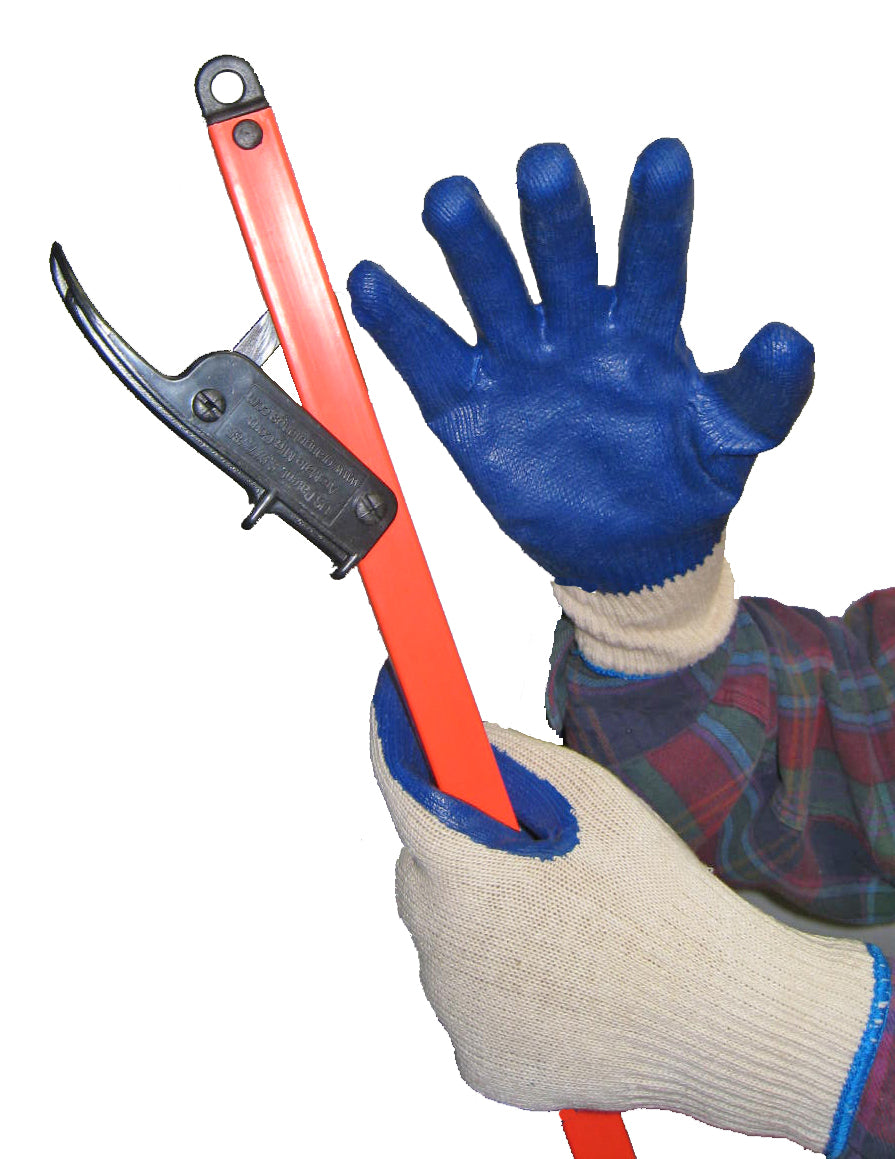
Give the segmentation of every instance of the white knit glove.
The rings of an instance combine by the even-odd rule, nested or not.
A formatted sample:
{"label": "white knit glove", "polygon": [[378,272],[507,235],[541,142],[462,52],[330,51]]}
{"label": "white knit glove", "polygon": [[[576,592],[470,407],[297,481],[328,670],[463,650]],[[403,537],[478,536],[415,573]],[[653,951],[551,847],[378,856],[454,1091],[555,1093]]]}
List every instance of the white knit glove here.
{"label": "white knit glove", "polygon": [[553,585],[554,595],[574,625],[577,648],[590,664],[606,671],[634,675],[659,675],[694,664],[718,648],[730,629],[736,614],[733,576],[724,554],[724,538],[699,566],[662,584],[624,595],[589,592],[574,586]]}
{"label": "white knit glove", "polygon": [[460,1073],[471,1086],[492,1099],[530,1109],[623,1109],[653,1107],[682,1111],[717,1127],[788,1138],[816,1151],[847,1135],[875,1045],[870,1028],[880,1019],[879,964],[861,943],[810,936],[785,927],[757,911],[717,880],[660,818],[606,770],[571,751],[492,726],[489,733],[525,833],[516,834],[434,790],[394,687],[384,672],[374,701],[372,754],[375,772],[403,845],[397,868],[397,906],[418,950],[424,991],[454,1043]]}

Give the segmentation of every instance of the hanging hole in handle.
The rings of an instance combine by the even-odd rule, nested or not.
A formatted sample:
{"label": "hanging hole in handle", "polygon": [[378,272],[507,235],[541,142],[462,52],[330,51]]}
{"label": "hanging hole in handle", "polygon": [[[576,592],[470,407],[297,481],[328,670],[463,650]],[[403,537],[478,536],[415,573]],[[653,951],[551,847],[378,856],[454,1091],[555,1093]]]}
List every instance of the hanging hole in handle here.
{"label": "hanging hole in handle", "polygon": [[241,76],[232,70],[224,70],[216,75],[211,82],[211,92],[213,97],[222,104],[234,104],[242,98],[245,92],[245,84]]}
{"label": "hanging hole in handle", "polygon": [[230,55],[222,55],[211,59],[204,64],[197,74],[195,84],[196,95],[204,118],[209,125],[269,108],[263,89],[257,76],[249,63],[242,58]]}

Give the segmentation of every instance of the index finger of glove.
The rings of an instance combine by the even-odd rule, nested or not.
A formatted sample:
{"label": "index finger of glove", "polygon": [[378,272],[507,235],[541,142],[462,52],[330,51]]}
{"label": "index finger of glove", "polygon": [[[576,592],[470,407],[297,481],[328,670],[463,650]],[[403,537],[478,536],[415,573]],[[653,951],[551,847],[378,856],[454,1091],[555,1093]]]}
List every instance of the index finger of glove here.
{"label": "index finger of glove", "polygon": [[595,291],[598,279],[598,262],[589,196],[576,163],[568,148],[561,144],[540,144],[528,149],[518,161],[517,178],[523,236],[539,290],[548,326],[555,331],[581,330],[590,326],[596,303]]}
{"label": "index finger of glove", "polygon": [[616,283],[618,319],[667,343],[673,342],[682,318],[686,285],[686,266],[693,210],[693,175],[689,156],[681,142],[674,139],[660,139],[648,146],[638,158],[632,175],[620,234],[618,271]]}
{"label": "index finger of glove", "polygon": [[480,338],[497,349],[510,350],[526,342],[536,330],[536,315],[517,263],[504,236],[473,183],[464,177],[448,177],[432,186],[426,196],[423,217],[424,225],[440,246]]}
{"label": "index finger of glove", "polygon": [[445,322],[409,293],[379,265],[365,261],[358,264],[349,275],[348,286],[354,317],[371,336],[411,389],[427,422],[431,421],[451,406],[472,378],[475,364],[475,351]]}

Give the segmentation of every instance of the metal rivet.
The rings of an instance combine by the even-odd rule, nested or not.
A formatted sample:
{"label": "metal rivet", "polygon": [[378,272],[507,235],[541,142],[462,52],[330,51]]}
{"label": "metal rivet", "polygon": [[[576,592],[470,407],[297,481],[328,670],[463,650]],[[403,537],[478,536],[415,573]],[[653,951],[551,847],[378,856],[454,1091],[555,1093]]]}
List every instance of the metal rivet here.
{"label": "metal rivet", "polygon": [[262,142],[263,132],[260,125],[252,119],[246,119],[238,122],[234,128],[232,135],[235,142],[239,147],[248,150],[255,148]]}

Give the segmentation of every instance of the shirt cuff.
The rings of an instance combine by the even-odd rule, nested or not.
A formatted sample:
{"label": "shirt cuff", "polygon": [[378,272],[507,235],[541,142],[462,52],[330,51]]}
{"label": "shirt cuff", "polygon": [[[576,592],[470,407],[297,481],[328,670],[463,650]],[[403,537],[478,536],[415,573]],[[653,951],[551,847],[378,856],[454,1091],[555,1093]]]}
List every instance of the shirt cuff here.
{"label": "shirt cuff", "polygon": [[692,665],[714,651],[728,634],[736,614],[733,576],[724,555],[723,537],[703,563],[682,575],[671,578],[662,584],[625,595],[588,592],[578,587],[553,584],[554,593],[563,610],[574,625],[577,647],[588,664],[611,675],[659,675]]}

